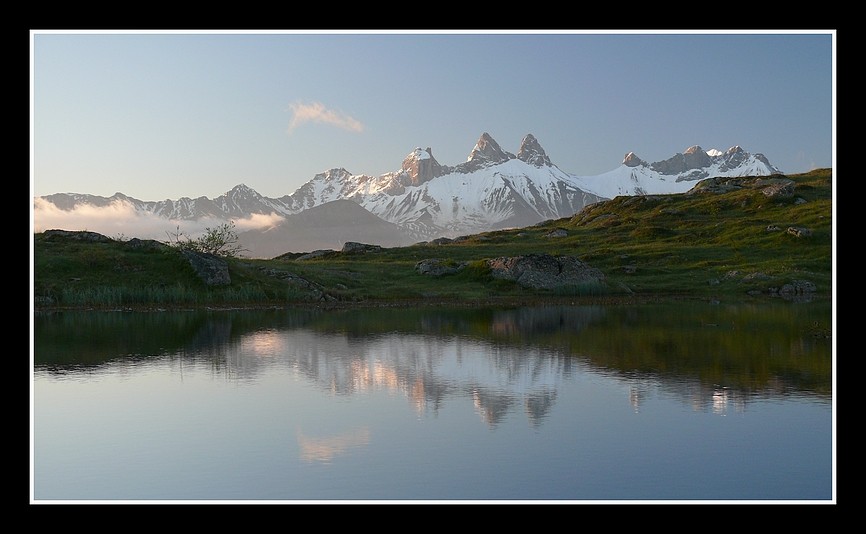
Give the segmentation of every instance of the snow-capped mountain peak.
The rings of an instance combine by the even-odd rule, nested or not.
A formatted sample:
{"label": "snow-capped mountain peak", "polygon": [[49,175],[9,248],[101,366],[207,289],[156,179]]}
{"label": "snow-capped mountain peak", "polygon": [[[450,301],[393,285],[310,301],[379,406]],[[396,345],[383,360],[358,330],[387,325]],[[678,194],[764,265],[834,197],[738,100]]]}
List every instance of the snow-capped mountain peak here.
{"label": "snow-capped mountain peak", "polygon": [[683,193],[689,190],[700,180],[715,176],[762,176],[780,173],[779,169],[772,165],[763,154],[750,154],[737,145],[733,146],[724,152],[715,149],[705,150],[698,145],[693,145],[682,152],[662,161],[647,163],[632,152],[627,153],[620,167],[597,176],[572,176],[581,189],[606,198],[635,195]]}
{"label": "snow-capped mountain peak", "polygon": [[509,227],[528,226],[543,220],[572,216],[588,204],[623,195],[665,194],[686,192],[700,180],[712,176],[759,176],[780,173],[762,154],[751,154],[736,145],[724,152],[714,149],[707,151],[695,144],[663,161],[648,163],[633,152],[628,152],[618,168],[600,175],[584,176],[566,173],[555,166],[533,134],[527,134],[521,141],[517,156],[503,148],[485,131],[477,141],[465,162],[452,166],[440,164],[433,156],[433,149],[417,147],[406,155],[398,170],[378,176],[351,173],[344,168],[332,168],[315,176],[292,193],[278,198],[264,197],[243,183],[213,200],[203,197],[153,202],[140,201],[119,193],[110,198],[70,193],[41,197],[41,202],[50,202],[60,209],[70,211],[79,205],[106,206],[118,200],[131,205],[137,210],[173,220],[197,220],[203,218],[230,220],[262,215],[285,217],[338,200],[351,201],[383,220],[399,226],[401,231],[418,241],[441,237],[451,237]]}

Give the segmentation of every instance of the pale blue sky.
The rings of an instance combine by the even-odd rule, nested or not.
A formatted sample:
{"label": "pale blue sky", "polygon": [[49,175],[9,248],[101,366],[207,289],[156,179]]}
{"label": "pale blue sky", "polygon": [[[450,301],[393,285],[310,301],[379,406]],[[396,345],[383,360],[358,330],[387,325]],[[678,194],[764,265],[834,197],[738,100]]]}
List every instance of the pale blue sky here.
{"label": "pale blue sky", "polygon": [[505,150],[516,153],[525,134],[533,133],[554,163],[568,173],[593,176],[615,169],[630,150],[647,161],[660,161],[693,145],[724,150],[737,144],[751,153],[762,153],[784,172],[792,174],[833,165],[835,149],[835,34],[829,31],[659,34],[491,33],[364,33],[342,34],[66,33],[32,32],[32,192],[35,197],[64,191],[109,196],[118,191],[142,200],[220,195],[242,182],[269,198],[290,194],[316,174],[336,167],[376,176],[399,169],[403,158],[416,147],[431,147],[438,162],[452,166],[464,161],[482,132],[488,132]]}

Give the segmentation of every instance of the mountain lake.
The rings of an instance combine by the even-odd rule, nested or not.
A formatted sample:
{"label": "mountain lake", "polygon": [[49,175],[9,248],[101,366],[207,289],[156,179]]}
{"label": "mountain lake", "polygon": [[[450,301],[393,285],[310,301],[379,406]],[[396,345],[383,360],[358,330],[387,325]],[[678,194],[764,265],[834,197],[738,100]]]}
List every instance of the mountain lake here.
{"label": "mountain lake", "polygon": [[33,314],[31,360],[31,504],[153,503],[621,503],[834,503],[836,494],[834,307],[830,301],[792,302],[777,299],[751,302],[686,302],[600,305],[575,303],[489,308],[458,307],[164,311],[156,312],[58,312]]}

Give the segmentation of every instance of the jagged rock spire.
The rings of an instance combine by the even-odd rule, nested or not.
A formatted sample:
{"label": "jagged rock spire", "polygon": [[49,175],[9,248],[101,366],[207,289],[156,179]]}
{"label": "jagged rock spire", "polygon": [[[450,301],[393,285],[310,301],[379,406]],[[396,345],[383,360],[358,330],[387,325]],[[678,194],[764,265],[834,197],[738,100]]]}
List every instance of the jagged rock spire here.
{"label": "jagged rock spire", "polygon": [[425,149],[417,147],[403,160],[401,168],[408,179],[403,185],[410,186],[408,185],[417,186],[443,174],[443,168],[435,159],[432,154],[432,150],[429,146]]}
{"label": "jagged rock spire", "polygon": [[468,157],[467,161],[476,161],[480,163],[492,164],[504,162],[515,157],[514,155],[502,150],[496,141],[485,131],[479,139]]}
{"label": "jagged rock spire", "polygon": [[651,169],[662,174],[672,175],[675,174],[681,174],[696,169],[701,169],[712,165],[712,158],[699,145],[695,145],[685,150],[683,153],[677,154],[666,160],[651,164]]}
{"label": "jagged rock spire", "polygon": [[635,167],[647,164],[639,157],[633,152],[629,152],[624,158],[622,164],[628,167]]}
{"label": "jagged rock spire", "polygon": [[520,146],[517,157],[521,160],[537,167],[552,165],[551,161],[535,137],[531,134],[527,134],[523,139]]}

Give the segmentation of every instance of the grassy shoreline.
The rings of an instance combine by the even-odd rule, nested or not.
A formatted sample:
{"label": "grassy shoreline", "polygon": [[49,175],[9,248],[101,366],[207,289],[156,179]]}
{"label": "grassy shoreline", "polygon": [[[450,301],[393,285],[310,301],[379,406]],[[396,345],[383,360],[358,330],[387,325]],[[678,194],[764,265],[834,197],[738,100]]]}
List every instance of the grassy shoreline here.
{"label": "grassy shoreline", "polygon": [[[753,186],[686,194],[621,197],[590,206],[573,216],[527,227],[481,233],[445,243],[424,243],[357,254],[334,252],[311,260],[298,260],[299,254],[285,254],[272,259],[226,258],[231,284],[213,288],[203,283],[177,249],[166,247],[130,247],[125,241],[108,239],[97,242],[34,234],[33,311],[202,309],[314,307],[318,308],[516,305],[528,302],[629,302],[686,299],[718,301],[778,298],[777,289],[802,280],[812,286],[812,298],[828,298],[833,292],[832,170],[822,168],[808,173],[779,177],[793,181],[792,195],[768,195],[761,187],[769,178],[751,178]],[[484,267],[483,259],[530,254],[569,255],[605,273],[605,287],[566,288],[553,291],[528,290],[513,282],[494,279]],[[420,260],[433,259],[470,265],[460,273],[437,277],[419,274],[414,267]],[[801,236],[787,229],[805,229]]]}

